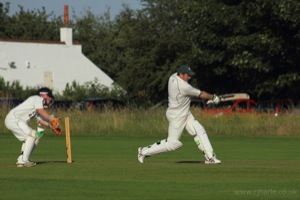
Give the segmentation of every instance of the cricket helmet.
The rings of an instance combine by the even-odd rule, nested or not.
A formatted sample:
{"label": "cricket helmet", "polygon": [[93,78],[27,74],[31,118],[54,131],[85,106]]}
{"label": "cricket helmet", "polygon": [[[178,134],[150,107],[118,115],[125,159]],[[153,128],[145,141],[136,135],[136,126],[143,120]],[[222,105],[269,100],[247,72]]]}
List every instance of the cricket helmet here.
{"label": "cricket helmet", "polygon": [[[54,100],[54,96],[52,92],[49,88],[45,87],[40,88],[37,92],[37,95],[41,96],[44,100],[43,101],[44,108],[48,108],[49,107],[53,104]],[[46,97],[47,98],[51,98],[50,103],[47,103]]]}

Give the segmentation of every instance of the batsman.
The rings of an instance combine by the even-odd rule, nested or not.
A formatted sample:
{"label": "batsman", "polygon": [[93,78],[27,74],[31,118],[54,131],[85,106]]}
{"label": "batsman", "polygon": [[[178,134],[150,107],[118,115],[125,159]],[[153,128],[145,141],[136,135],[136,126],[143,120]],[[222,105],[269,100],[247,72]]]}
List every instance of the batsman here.
{"label": "batsman", "polygon": [[[11,131],[18,140],[22,142],[21,152],[17,159],[16,163],[17,167],[31,167],[36,165],[36,163],[29,160],[32,153],[38,144],[43,134],[44,129],[41,127],[47,127],[53,130],[56,135],[61,135],[62,131],[60,127],[60,117],[56,119],[53,115],[49,115],[46,109],[52,105],[54,101],[54,97],[51,90],[48,88],[44,87],[39,89],[35,95],[29,97],[22,103],[11,110],[7,115],[5,119],[5,124],[7,128]],[[38,124],[37,129],[34,129],[29,126],[28,122],[36,117],[37,123]]]}
{"label": "batsman", "polygon": [[166,116],[169,123],[168,132],[168,137],[151,145],[143,147],[138,147],[138,162],[143,163],[145,158],[161,153],[166,152],[173,151],[183,146],[180,140],[184,127],[193,138],[197,146],[200,150],[204,154],[205,164],[219,164],[222,162],[217,159],[205,129],[194,117],[190,111],[190,107],[191,97],[197,97],[203,99],[212,100],[213,103],[217,104],[220,102],[220,98],[216,95],[213,95],[209,93],[195,88],[191,86],[188,82],[195,73],[186,65],[181,65],[177,70],[177,72],[170,76],[168,83],[168,98],[169,104],[166,112]]}

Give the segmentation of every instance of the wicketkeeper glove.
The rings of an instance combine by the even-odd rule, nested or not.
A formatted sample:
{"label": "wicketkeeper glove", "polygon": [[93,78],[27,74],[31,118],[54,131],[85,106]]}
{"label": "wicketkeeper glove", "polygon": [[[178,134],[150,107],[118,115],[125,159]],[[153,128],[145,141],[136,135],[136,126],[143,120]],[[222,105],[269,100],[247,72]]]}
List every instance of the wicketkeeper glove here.
{"label": "wicketkeeper glove", "polygon": [[60,124],[61,117],[56,117],[58,118],[54,118],[54,119],[50,121],[50,126],[51,124],[52,129],[56,129],[59,128]]}
{"label": "wicketkeeper glove", "polygon": [[58,136],[60,136],[62,132],[62,129],[58,127],[59,128],[53,129],[51,130]]}
{"label": "wicketkeeper glove", "polygon": [[213,103],[215,104],[219,104],[220,102],[220,100],[219,95],[218,97],[215,93],[212,98]]}

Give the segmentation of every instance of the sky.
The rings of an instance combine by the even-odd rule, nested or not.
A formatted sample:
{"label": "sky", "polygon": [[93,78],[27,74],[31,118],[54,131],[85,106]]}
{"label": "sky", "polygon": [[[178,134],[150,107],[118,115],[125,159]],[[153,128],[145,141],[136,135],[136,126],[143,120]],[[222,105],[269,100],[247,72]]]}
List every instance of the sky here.
{"label": "sky", "polygon": [[122,5],[124,4],[128,5],[131,9],[135,10],[137,9],[141,9],[142,7],[140,0],[0,0],[0,2],[5,4],[6,2],[10,2],[10,10],[9,14],[12,15],[20,10],[18,6],[19,4],[23,7],[25,11],[30,10],[36,11],[38,10],[42,10],[42,7],[45,7],[46,13],[50,13],[53,11],[56,16],[63,16],[64,9],[64,5],[68,5],[69,9],[69,16],[72,16],[74,10],[76,16],[80,16],[84,15],[87,10],[89,10],[95,15],[101,15],[105,12],[110,8],[110,13],[112,18],[119,14],[123,7]]}

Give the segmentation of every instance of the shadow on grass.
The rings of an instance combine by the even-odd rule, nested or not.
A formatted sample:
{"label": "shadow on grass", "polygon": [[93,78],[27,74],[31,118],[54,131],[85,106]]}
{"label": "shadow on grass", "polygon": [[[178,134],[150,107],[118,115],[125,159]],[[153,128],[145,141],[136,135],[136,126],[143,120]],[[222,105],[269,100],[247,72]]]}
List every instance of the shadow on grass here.
{"label": "shadow on grass", "polygon": [[[67,161],[39,161],[41,162],[37,162],[36,161],[37,165],[46,164],[55,163],[59,163],[68,164]],[[72,161],[73,164],[75,161]]]}
{"label": "shadow on grass", "polygon": [[179,161],[177,162],[174,163],[181,164],[204,164],[204,161]]}

